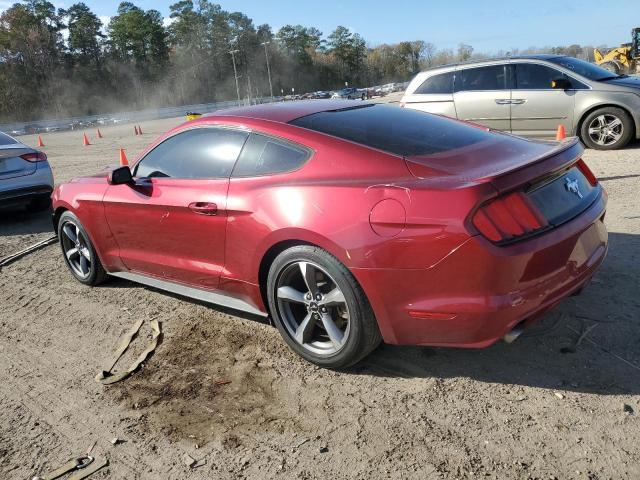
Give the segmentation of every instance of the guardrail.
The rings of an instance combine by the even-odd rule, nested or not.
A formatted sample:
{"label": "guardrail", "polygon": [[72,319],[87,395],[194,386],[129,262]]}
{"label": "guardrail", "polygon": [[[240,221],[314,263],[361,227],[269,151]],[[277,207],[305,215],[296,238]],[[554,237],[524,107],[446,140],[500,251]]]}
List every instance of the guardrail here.
{"label": "guardrail", "polygon": [[[182,116],[189,112],[208,113],[225,108],[229,108],[239,105],[236,100],[228,101],[167,107],[136,111],[73,117],[35,121],[0,124],[0,131],[15,135],[46,132],[47,131],[79,129],[95,126],[133,123],[137,122]],[[276,101],[281,101],[284,97],[264,97],[252,99],[250,103],[246,101],[241,101],[241,105],[269,103]]]}

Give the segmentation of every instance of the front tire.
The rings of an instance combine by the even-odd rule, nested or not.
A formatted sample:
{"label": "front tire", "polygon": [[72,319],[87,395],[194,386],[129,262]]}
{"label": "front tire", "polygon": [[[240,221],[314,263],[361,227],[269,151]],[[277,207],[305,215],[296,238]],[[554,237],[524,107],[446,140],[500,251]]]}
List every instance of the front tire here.
{"label": "front tire", "polygon": [[627,112],[617,107],[603,107],[592,112],[582,121],[580,135],[583,142],[587,147],[598,150],[613,150],[622,148],[627,145],[634,135],[635,131],[634,124],[631,118]]}
{"label": "front tire", "polygon": [[382,340],[374,314],[362,289],[347,268],[336,258],[324,250],[317,247],[304,245],[290,248],[279,254],[270,267],[267,284],[268,301],[272,318],[286,343],[299,355],[310,362],[326,368],[341,369],[355,364],[376,348]]}
{"label": "front tire", "polygon": [[77,216],[69,211],[65,211],[61,216],[58,223],[58,238],[63,254],[64,260],[73,276],[81,283],[92,286],[98,285],[106,279],[107,275],[90,240],[88,235]]}

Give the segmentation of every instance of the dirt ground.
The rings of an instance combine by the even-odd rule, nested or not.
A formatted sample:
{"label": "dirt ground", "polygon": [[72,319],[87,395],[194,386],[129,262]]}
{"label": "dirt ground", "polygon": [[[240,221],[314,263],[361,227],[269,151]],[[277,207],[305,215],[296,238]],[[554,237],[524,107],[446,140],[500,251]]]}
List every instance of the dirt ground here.
{"label": "dirt ground", "polygon": [[[640,479],[640,147],[638,143],[618,152],[587,151],[584,157],[610,193],[606,222],[610,233],[610,252],[602,268],[581,296],[568,299],[512,345],[500,343],[482,351],[382,346],[356,368],[340,373],[314,368],[289,351],[272,326],[117,279],[95,289],[76,283],[65,267],[58,245],[52,245],[0,270],[0,479],[27,479],[47,472],[96,443],[94,455],[109,459],[109,467],[91,478],[137,479],[340,478]],[[89,131],[93,146],[82,147],[80,132],[65,132],[43,136],[57,183],[117,162],[119,146],[132,158],[151,140],[181,119],[143,122],[144,136],[134,137],[132,125],[103,128],[104,140]],[[120,337],[140,318],[162,321],[163,341],[141,371],[119,384],[104,387],[93,379],[110,357]],[[0,211],[0,258],[51,235],[49,214],[30,215],[14,211]],[[126,366],[146,345],[148,325],[121,363]],[[185,453],[205,464],[194,469],[186,465]],[[22,138],[35,146],[35,136]]]}

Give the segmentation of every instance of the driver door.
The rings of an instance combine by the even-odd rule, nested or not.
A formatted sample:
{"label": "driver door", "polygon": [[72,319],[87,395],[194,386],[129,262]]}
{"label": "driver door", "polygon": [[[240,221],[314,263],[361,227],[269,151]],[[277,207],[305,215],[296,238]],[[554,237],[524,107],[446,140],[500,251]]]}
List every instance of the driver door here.
{"label": "driver door", "polygon": [[[512,131],[516,135],[553,138],[559,125],[563,125],[567,132],[572,132],[574,127],[574,110],[576,89],[580,87],[580,83],[557,70],[545,65],[529,62],[514,62],[515,78],[514,87],[512,94],[511,119]],[[552,81],[561,78],[568,80],[573,86],[569,89],[552,89]]]}
{"label": "driver door", "polygon": [[214,127],[195,127],[165,139],[134,166],[134,185],[110,185],[103,199],[107,221],[118,245],[121,260],[130,271],[202,288],[216,288],[224,265],[225,235],[227,218],[226,205],[230,174],[248,134],[238,129]]}

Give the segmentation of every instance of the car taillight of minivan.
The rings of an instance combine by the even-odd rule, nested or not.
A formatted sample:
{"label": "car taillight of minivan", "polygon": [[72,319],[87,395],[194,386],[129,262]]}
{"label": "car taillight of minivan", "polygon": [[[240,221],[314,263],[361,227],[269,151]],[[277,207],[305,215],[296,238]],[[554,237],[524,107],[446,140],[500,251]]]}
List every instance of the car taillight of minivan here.
{"label": "car taillight of minivan", "polygon": [[493,200],[481,206],[473,215],[472,222],[481,234],[493,242],[503,242],[527,236],[547,228],[549,224],[537,207],[521,192],[515,192]]}
{"label": "car taillight of minivan", "polygon": [[23,159],[30,162],[39,162],[46,161],[47,159],[47,155],[43,152],[32,152],[34,153],[29,153],[21,155],[19,157]]}

